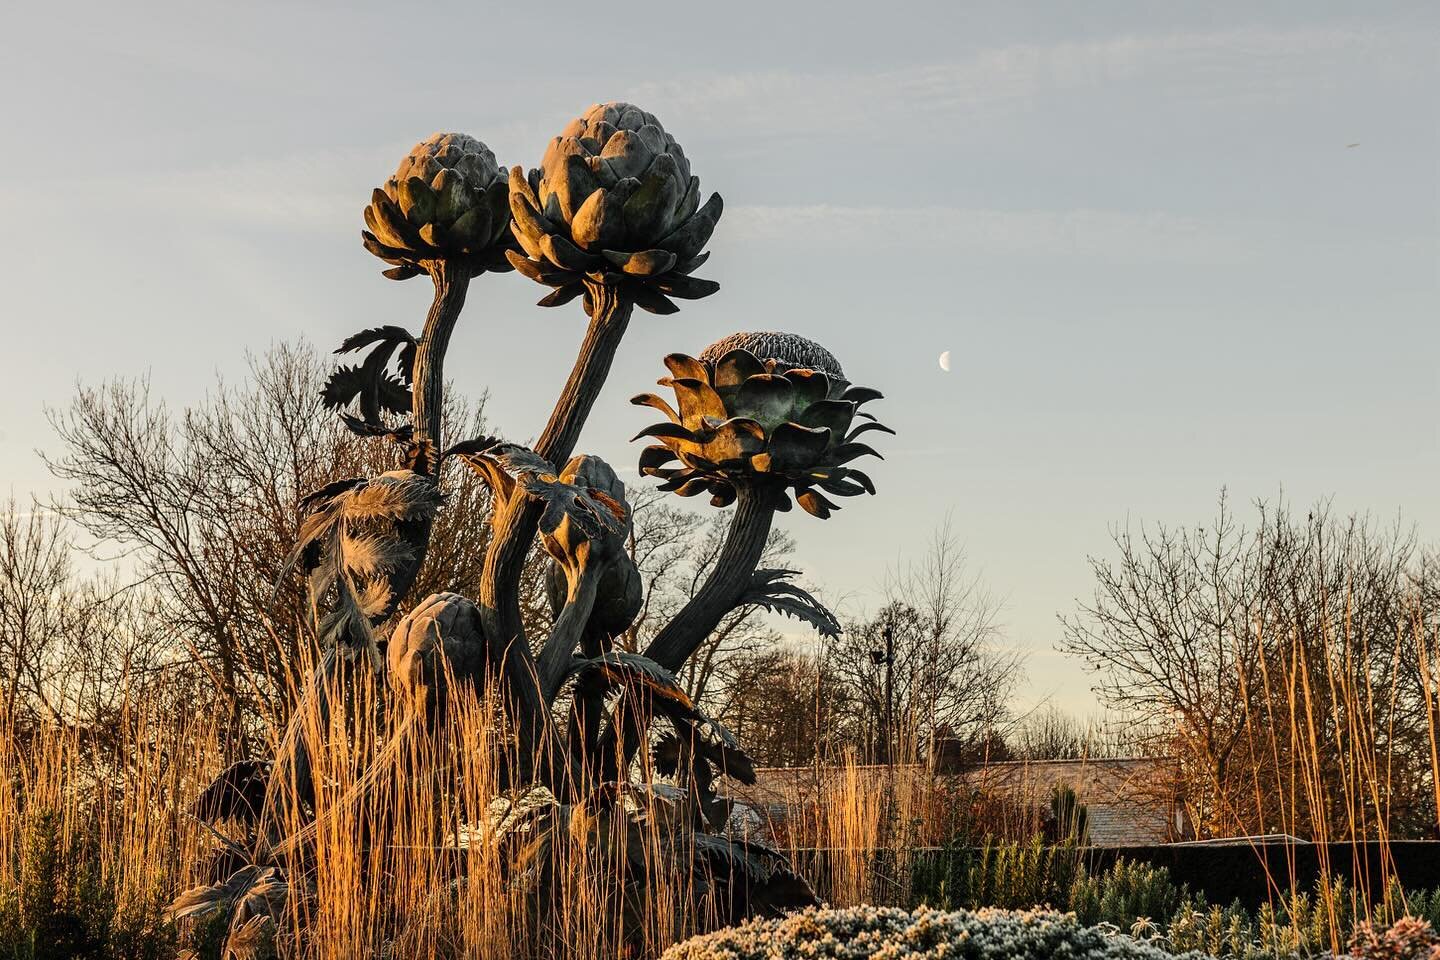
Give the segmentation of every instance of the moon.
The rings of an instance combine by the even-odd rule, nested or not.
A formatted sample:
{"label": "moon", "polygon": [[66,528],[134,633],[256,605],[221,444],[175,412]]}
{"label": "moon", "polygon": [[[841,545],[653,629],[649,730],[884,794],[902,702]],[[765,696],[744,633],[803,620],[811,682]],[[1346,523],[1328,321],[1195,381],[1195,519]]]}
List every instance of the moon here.
{"label": "moon", "polygon": [[941,370],[947,372],[951,371],[951,352],[948,349],[939,355],[938,362]]}

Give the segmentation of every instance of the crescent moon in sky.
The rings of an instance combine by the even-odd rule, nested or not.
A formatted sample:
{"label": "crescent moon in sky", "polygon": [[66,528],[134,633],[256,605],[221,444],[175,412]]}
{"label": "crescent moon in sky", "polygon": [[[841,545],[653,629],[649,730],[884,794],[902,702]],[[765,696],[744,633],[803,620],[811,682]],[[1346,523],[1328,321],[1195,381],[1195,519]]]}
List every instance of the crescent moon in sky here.
{"label": "crescent moon in sky", "polygon": [[948,349],[940,354],[938,361],[940,367],[942,371],[949,372],[951,369],[951,354]]}

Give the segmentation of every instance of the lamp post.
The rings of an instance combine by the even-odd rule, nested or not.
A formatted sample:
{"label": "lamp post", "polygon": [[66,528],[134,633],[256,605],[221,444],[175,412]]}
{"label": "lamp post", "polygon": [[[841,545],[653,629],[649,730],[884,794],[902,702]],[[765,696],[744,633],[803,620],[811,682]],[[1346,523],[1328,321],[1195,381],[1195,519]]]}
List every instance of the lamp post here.
{"label": "lamp post", "polygon": [[887,613],[887,620],[882,632],[884,648],[874,648],[869,652],[873,664],[885,667],[884,682],[884,712],[882,748],[886,765],[893,766],[893,753],[891,740],[893,735],[893,687],[894,641],[893,613]]}

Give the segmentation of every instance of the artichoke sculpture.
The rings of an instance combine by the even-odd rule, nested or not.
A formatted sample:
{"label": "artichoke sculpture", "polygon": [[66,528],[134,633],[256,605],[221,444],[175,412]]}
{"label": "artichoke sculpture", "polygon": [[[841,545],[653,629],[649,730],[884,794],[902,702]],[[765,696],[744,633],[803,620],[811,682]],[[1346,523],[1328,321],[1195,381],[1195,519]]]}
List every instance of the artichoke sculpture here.
{"label": "artichoke sculpture", "polygon": [[791,493],[803,509],[822,520],[839,507],[824,494],[844,497],[876,492],[869,476],[848,464],[860,456],[880,454],[856,438],[869,431],[894,432],[859,407],[882,396],[877,390],[850,385],[835,357],[817,343],[791,334],[764,332],[731,335],[708,348],[698,358],[673,353],[664,359],[672,375],[658,382],[674,391],[676,407],[655,394],[639,394],[631,402],[660,409],[669,419],[644,430],[635,438],[652,437],[660,442],[642,450],[640,473],[664,480],[660,488],[686,497],[708,491],[715,506],[729,505],[742,487],[761,493],[776,510],[789,510]]}
{"label": "artichoke sculpture", "polygon": [[586,281],[616,285],[636,304],[653,313],[670,314],[679,310],[670,298],[696,299],[716,292],[719,284],[690,276],[709,256],[702,251],[722,213],[722,200],[716,193],[700,206],[700,186],[681,147],[652,114],[626,103],[595,104],[549,143],[540,168],[525,176],[519,166],[510,172],[510,203],[515,237],[525,253],[511,251],[507,256],[520,273],[556,289],[539,304],[554,307],[585,294],[588,312],[592,313]]}
{"label": "artichoke sculpture", "polygon": [[505,177],[492,152],[483,142],[462,133],[437,133],[415,145],[383,187],[375,189],[363,215],[368,228],[362,235],[367,251],[395,266],[383,273],[399,281],[431,271],[429,264],[441,260],[467,263],[473,275],[485,270],[509,270],[503,253],[508,244],[508,188]]}
{"label": "artichoke sculpture", "polygon": [[387,646],[388,680],[400,703],[408,710],[434,720],[444,711],[448,685],[453,681],[475,684],[483,682],[488,666],[488,647],[484,640],[480,614],[472,601],[452,593],[439,593],[428,596],[401,620],[392,632]]}

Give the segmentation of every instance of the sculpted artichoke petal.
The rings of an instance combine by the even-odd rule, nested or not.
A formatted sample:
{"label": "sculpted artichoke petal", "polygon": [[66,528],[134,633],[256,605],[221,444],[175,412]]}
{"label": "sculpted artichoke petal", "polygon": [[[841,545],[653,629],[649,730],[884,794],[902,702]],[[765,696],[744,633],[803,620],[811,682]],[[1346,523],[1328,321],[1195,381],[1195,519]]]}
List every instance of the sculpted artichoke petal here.
{"label": "sculpted artichoke petal", "polygon": [[[517,238],[523,233],[537,244],[540,238],[555,231],[556,226],[532,204],[532,198],[526,193],[512,189],[509,198],[509,208],[516,225]],[[512,177],[512,187],[515,182]]]}
{"label": "sculpted artichoke petal", "polygon": [[510,185],[504,178],[497,178],[485,189],[485,204],[490,212],[493,232],[492,240],[497,238],[502,234],[510,219],[509,206]]}
{"label": "sculpted artichoke petal", "polygon": [[818,491],[811,489],[798,494],[795,499],[798,504],[807,512],[820,519],[827,519],[833,511],[840,510],[839,506],[830,501]]}
{"label": "sculpted artichoke petal", "polygon": [[796,388],[796,405],[799,410],[811,404],[825,399],[829,396],[831,388],[830,378],[822,372],[800,368],[792,368],[783,374]]}
{"label": "sculpted artichoke petal", "polygon": [[645,284],[627,285],[627,294],[634,302],[638,306],[650,313],[658,315],[672,315],[679,312],[679,307],[662,293]]}
{"label": "sculpted artichoke petal", "polygon": [[562,175],[569,157],[586,157],[587,151],[576,136],[556,136],[548,143],[540,164],[541,182],[539,197],[542,202],[546,200],[548,191],[555,189],[556,181]]}
{"label": "sculpted artichoke petal", "polygon": [[436,212],[436,198],[428,183],[420,178],[413,176],[397,183],[397,193],[400,207],[409,222],[418,227],[433,220]]}
{"label": "sculpted artichoke petal", "polygon": [[627,235],[636,245],[648,243],[665,233],[669,217],[681,198],[681,183],[672,158],[662,153],[641,179],[640,188],[625,202],[624,212]]}
{"label": "sculpted artichoke petal", "polygon": [[840,496],[856,496],[867,493],[865,487],[852,479],[839,477],[828,477],[818,482],[818,486],[827,492]]}
{"label": "sculpted artichoke petal", "polygon": [[461,175],[452,169],[443,169],[430,181],[430,187],[436,198],[436,218],[444,223],[449,223],[459,218],[470,206],[470,200],[466,186]]}
{"label": "sculpted artichoke petal", "polygon": [[574,282],[559,287],[538,301],[536,305],[544,307],[555,307],[569,303],[584,292],[584,283]]}
{"label": "sculpted artichoke petal", "polygon": [[870,477],[862,471],[852,468],[845,468],[845,477],[859,483],[869,495],[874,495],[876,491],[874,484]]}
{"label": "sculpted artichoke petal", "polygon": [[836,464],[844,464],[860,456],[874,456],[879,459],[884,459],[882,455],[866,444],[858,442],[848,442],[840,445],[834,450],[832,462]]}
{"label": "sculpted artichoke petal", "polygon": [[663,362],[674,378],[686,378],[700,380],[709,380],[709,375],[706,365],[701,361],[693,357],[679,353],[672,353],[663,358]]}
{"label": "sculpted artichoke petal", "polygon": [[750,377],[766,373],[763,363],[746,349],[734,349],[721,356],[715,363],[712,381],[717,390],[724,388],[738,388]]}
{"label": "sculpted artichoke petal", "polygon": [[693,430],[701,429],[704,417],[713,417],[723,421],[729,418],[727,410],[718,393],[704,379],[676,378],[671,382],[678,403],[681,421]]}
{"label": "sculpted artichoke petal", "polygon": [[711,280],[676,274],[672,272],[656,281],[656,288],[667,295],[683,299],[695,300],[711,295],[719,290],[719,284]]}
{"label": "sculpted artichoke petal", "polygon": [[375,221],[377,236],[390,245],[409,247],[419,239],[415,228],[406,218],[396,203],[382,191],[376,190],[372,195],[372,209]]}
{"label": "sculpted artichoke petal", "polygon": [[421,227],[419,232],[421,240],[430,246],[436,248],[440,248],[446,245],[447,237],[443,228],[437,222],[430,222]]}
{"label": "sculpted artichoke petal", "polygon": [[879,391],[872,388],[856,386],[851,386],[841,395],[841,399],[855,402],[858,406],[871,401],[883,398],[883,394]]}
{"label": "sculpted artichoke petal", "polygon": [[850,401],[822,399],[804,407],[795,422],[808,427],[825,427],[831,430],[833,437],[842,437],[853,421],[854,405]]}
{"label": "sculpted artichoke petal", "polygon": [[466,212],[450,226],[449,233],[456,242],[467,247],[480,247],[488,245],[493,235],[490,210],[483,206],[474,206]]}
{"label": "sculpted artichoke petal", "polygon": [[387,262],[398,264],[406,262],[409,258],[408,251],[401,249],[393,248],[384,244],[371,232],[362,230],[362,244],[367,251]]}
{"label": "sculpted artichoke petal", "polygon": [[790,473],[805,472],[812,468],[823,455],[830,444],[832,435],[828,428],[812,428],[793,423],[783,423],[771,431],[768,451],[771,457],[771,470],[778,473]]}
{"label": "sculpted artichoke petal", "polygon": [[854,440],[859,436],[870,431],[880,431],[888,434],[895,435],[895,431],[887,426],[873,420],[862,423],[854,429],[844,438],[846,442],[850,442]]}
{"label": "sculpted artichoke petal", "polygon": [[586,254],[567,239],[557,234],[548,234],[540,240],[540,248],[546,259],[559,268],[583,272],[595,264],[596,258]]}
{"label": "sculpted artichoke petal", "polygon": [[671,229],[687,221],[697,210],[699,205],[700,185],[699,178],[693,176],[689,178],[687,187],[673,214],[672,225]]}
{"label": "sculpted artichoke petal", "polygon": [[678,487],[674,492],[683,497],[688,497],[697,495],[704,492],[708,489],[709,482],[707,478],[703,477],[697,477],[687,481]]}
{"label": "sculpted artichoke petal", "polygon": [[364,219],[369,230],[377,239],[381,243],[389,247],[398,249],[406,247],[406,241],[391,228],[389,224],[380,218],[374,205],[366,206],[364,213]]}
{"label": "sculpted artichoke petal", "polygon": [[[558,194],[552,189],[542,193],[544,205],[541,211],[547,220],[558,227],[565,222],[564,215]],[[542,181],[542,188],[545,188],[546,181]]]}
{"label": "sculpted artichoke petal", "polygon": [[675,274],[688,275],[692,273],[706,262],[710,256],[710,252],[702,252],[702,253],[686,261],[679,262],[673,270]]}
{"label": "sculpted artichoke petal", "polygon": [[617,181],[611,192],[614,202],[618,204],[620,218],[623,225],[623,206],[634,194],[640,187],[641,183],[639,179],[633,178],[626,178]]}
{"label": "sculpted artichoke petal", "polygon": [[601,251],[607,260],[620,267],[624,273],[634,276],[648,277],[663,273],[675,264],[675,255],[668,251],[656,249],[632,252],[611,250]]}
{"label": "sculpted artichoke petal", "polygon": [[608,139],[601,153],[603,164],[608,167],[617,180],[629,177],[639,177],[651,165],[655,158],[655,152],[649,148],[635,131],[622,129]]}
{"label": "sculpted artichoke petal", "polygon": [[680,422],[680,416],[666,400],[655,394],[647,393],[642,393],[631,398],[630,402],[635,405],[640,405],[652,407],[666,414],[672,422]]}
{"label": "sculpted artichoke petal", "polygon": [[732,403],[732,410],[737,415],[754,419],[768,429],[773,430],[790,420],[794,409],[795,393],[793,385],[783,376],[771,374],[757,374],[746,379],[740,386]]}
{"label": "sculpted artichoke petal", "polygon": [[658,246],[676,253],[678,258],[683,261],[696,257],[708,242],[723,210],[723,202],[719,194],[712,194],[709,200],[696,213],[658,242]]}
{"label": "sculpted artichoke petal", "polygon": [[720,464],[730,461],[745,461],[764,450],[766,440],[763,428],[756,421],[743,418],[736,418],[723,422],[703,444],[701,450],[703,456]]}
{"label": "sculpted artichoke petal", "polygon": [[546,260],[533,260],[514,250],[505,250],[505,257],[516,270],[523,275],[538,282],[546,283],[556,278],[571,275],[568,271],[555,271]]}
{"label": "sculpted artichoke petal", "polygon": [[586,128],[588,135],[599,143],[602,148],[617,131],[616,127],[613,122],[602,120],[591,122]]}
{"label": "sculpted artichoke petal", "polygon": [[587,161],[592,174],[601,186],[611,189],[615,187],[619,180],[609,162],[598,156],[590,156]]}
{"label": "sculpted artichoke petal", "polygon": [[638,466],[642,474],[647,474],[677,460],[678,456],[673,450],[661,445],[652,445],[644,448],[641,452]]}
{"label": "sculpted artichoke petal", "polygon": [[615,205],[607,202],[611,192],[602,188],[594,191],[577,210],[571,225],[571,236],[576,243],[587,250],[614,243],[623,233],[623,219],[611,215],[619,212]]}
{"label": "sculpted artichoke petal", "polygon": [[567,157],[560,177],[552,183],[559,201],[560,210],[565,223],[572,222],[581,207],[601,185],[592,172],[585,157],[576,155]]}
{"label": "sculpted artichoke petal", "polygon": [[652,123],[646,123],[636,131],[636,135],[652,151],[657,154],[665,152],[667,147],[666,136],[660,127]]}
{"label": "sculpted artichoke petal", "polygon": [[661,422],[645,428],[638,433],[632,438],[632,442],[649,436],[658,439],[675,439],[695,442],[697,438],[691,430],[679,423],[671,422]]}

